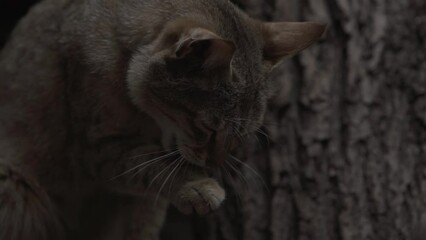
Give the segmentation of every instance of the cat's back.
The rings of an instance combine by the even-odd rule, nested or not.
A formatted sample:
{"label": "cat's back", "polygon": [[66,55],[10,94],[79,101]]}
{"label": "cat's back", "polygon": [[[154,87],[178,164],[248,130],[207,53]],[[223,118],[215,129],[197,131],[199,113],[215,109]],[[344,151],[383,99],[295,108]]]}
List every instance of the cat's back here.
{"label": "cat's back", "polygon": [[[58,53],[60,33],[60,24],[63,18],[61,8],[69,1],[63,0],[46,0],[34,6],[23,19],[21,19],[12,33],[9,40],[0,53],[0,78],[1,92],[0,96],[7,94],[15,94],[20,90],[28,91],[41,82],[36,80],[47,75],[55,76],[52,66],[58,64]],[[0,107],[5,102],[0,101]]]}
{"label": "cat's back", "polygon": [[[63,99],[63,91],[64,86],[62,68],[63,61],[59,52],[60,25],[63,19],[62,10],[70,0],[46,0],[34,6],[20,22],[12,33],[9,40],[0,53],[0,157],[9,161],[13,159],[25,159],[25,155],[34,154],[33,148],[47,149],[56,146],[50,146],[47,139],[51,137],[55,140],[62,137],[64,133],[63,127],[58,124],[64,116]],[[57,136],[53,136],[53,131],[58,131]]]}

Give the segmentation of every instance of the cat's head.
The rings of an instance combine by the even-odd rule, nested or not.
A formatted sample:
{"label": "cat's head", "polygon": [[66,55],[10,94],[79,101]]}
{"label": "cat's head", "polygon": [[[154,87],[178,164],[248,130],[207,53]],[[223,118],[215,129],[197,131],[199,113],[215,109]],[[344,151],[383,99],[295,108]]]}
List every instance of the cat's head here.
{"label": "cat's head", "polygon": [[148,46],[141,47],[131,60],[128,76],[130,94],[135,104],[156,119],[164,132],[171,133],[174,143],[167,143],[178,145],[180,151],[186,160],[201,166],[221,164],[227,157],[227,152],[240,136],[257,130],[262,123],[268,97],[272,91],[267,76],[271,69],[287,57],[293,55],[309,46],[321,37],[325,27],[320,24],[307,22],[303,23],[262,23],[248,20],[242,24],[225,23],[219,28],[185,19],[178,19],[166,25],[156,40]]}

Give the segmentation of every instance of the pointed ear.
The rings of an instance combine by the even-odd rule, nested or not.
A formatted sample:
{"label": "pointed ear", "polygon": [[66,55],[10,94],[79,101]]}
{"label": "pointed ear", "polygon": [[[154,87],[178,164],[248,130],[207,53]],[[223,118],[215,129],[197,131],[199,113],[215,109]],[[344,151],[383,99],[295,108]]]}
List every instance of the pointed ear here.
{"label": "pointed ear", "polygon": [[236,48],[233,42],[228,40],[223,39],[212,32],[202,28],[195,28],[189,30],[187,33],[183,34],[179,40],[175,45],[174,57],[179,60],[197,61],[203,69],[213,69],[223,67],[229,67]]}
{"label": "pointed ear", "polygon": [[265,61],[269,62],[273,67],[286,58],[292,56],[308,47],[318,40],[319,40],[325,30],[326,25],[312,22],[279,22],[275,23],[263,23],[262,28],[262,32],[264,40],[264,57]]}

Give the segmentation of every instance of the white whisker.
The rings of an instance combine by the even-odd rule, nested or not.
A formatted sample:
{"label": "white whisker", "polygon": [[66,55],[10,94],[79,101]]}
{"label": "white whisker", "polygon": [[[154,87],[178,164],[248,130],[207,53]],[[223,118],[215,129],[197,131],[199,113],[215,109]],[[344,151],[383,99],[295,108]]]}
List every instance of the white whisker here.
{"label": "white whisker", "polygon": [[162,170],[152,179],[147,188],[146,191],[148,191],[157,178],[162,175],[163,171],[164,172],[173,166],[173,162],[174,163],[179,159],[181,158],[179,156],[177,159],[173,160],[173,161],[170,165],[166,167]]}
{"label": "white whisker", "polygon": [[170,149],[168,150],[157,151],[153,152],[145,153],[139,155],[133,156],[127,159],[130,159],[128,160],[135,159],[145,156],[152,155],[160,153],[163,153],[175,150],[177,149]]}
{"label": "white whisker", "polygon": [[239,139],[241,143],[245,143],[245,140],[241,133],[237,128],[233,128],[235,134],[236,134]]}
{"label": "white whisker", "polygon": [[[225,164],[222,168],[229,180],[229,183],[230,185],[233,189],[236,194],[238,202],[241,203],[241,196],[239,190],[235,187],[235,183],[232,176],[230,172],[226,167],[226,166]],[[226,177],[225,178],[226,180]]]}
{"label": "white whisker", "polygon": [[267,138],[268,143],[269,145],[269,135],[265,132],[259,128],[260,129],[258,129],[255,131],[261,134]]}
{"label": "white whisker", "polygon": [[165,159],[164,156],[163,158],[155,159],[154,160],[149,162],[150,163],[145,164],[142,166],[134,173],[132,175],[129,179],[131,179],[128,181],[130,181],[139,174],[142,173],[143,170],[161,161]]}
{"label": "white whisker", "polygon": [[270,191],[265,181],[261,175],[249,165],[243,162],[237,158],[231,155],[229,155],[230,157],[236,161],[244,166],[257,176],[261,181],[264,186],[269,193]]}
{"label": "white whisker", "polygon": [[[270,126],[275,125],[273,126],[279,125],[279,123],[275,121],[265,120],[263,120],[262,123],[262,125],[272,125]],[[233,118],[231,119],[225,119],[228,121],[233,121],[231,120],[238,121],[251,121],[249,122],[253,121],[253,119],[237,118]]]}
{"label": "white whisker", "polygon": [[157,203],[157,202],[162,190],[166,184],[168,180],[178,168],[181,164],[183,161],[183,157],[181,157],[174,162],[177,162],[176,166],[175,166],[166,178],[161,186],[158,191],[156,196],[155,203]]}
{"label": "white whisker", "polygon": [[[171,191],[172,187],[174,183],[174,181],[180,170],[180,169],[178,169],[175,173],[170,182],[168,191],[167,195],[169,195]],[[179,167],[180,168],[182,167],[183,164],[184,166],[185,160],[183,156],[182,155],[182,159]],[[186,165],[185,170],[187,167]],[[181,175],[183,175],[182,173]]]}
{"label": "white whisker", "polygon": [[[147,164],[151,163],[157,160],[161,160],[167,157],[175,155],[178,151],[178,150],[172,152],[159,157],[155,158],[151,160],[149,160],[137,165],[138,166],[133,167],[118,175],[110,179],[109,181],[115,180],[116,179],[133,171],[146,165]],[[139,172],[138,170],[136,174]]]}
{"label": "white whisker", "polygon": [[228,161],[226,161],[226,162],[234,171],[241,179],[245,184],[248,189],[249,184],[247,180],[243,174],[244,173],[242,173],[233,165]]}

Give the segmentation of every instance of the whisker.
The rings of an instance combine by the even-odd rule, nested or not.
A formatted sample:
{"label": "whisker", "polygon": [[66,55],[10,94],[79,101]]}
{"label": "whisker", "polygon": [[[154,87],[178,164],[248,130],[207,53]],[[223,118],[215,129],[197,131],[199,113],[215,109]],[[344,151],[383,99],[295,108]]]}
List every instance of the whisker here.
{"label": "whisker", "polygon": [[[133,167],[118,175],[110,179],[109,181],[115,180],[116,179],[133,171],[144,166],[146,166],[145,165],[157,160],[161,160],[167,157],[175,155],[178,151],[178,150],[172,152],[159,157],[155,158],[151,160],[149,160],[137,165],[138,166]],[[139,172],[138,170],[137,174]]]}
{"label": "whisker", "polygon": [[129,181],[130,181],[139,174],[142,173],[143,170],[165,159],[163,158],[159,158],[161,159],[156,159],[156,160],[144,165],[145,166],[141,166],[141,168],[140,168],[134,173],[132,175],[129,179]]}
{"label": "whisker", "polygon": [[[174,181],[176,177],[181,169],[179,169],[183,167],[181,166],[184,165],[185,161],[184,157],[182,156],[181,162],[179,168],[178,166],[178,170],[175,173],[170,182],[169,187],[167,194],[168,195],[170,195],[171,190],[174,183]],[[186,168],[188,166],[185,166],[185,170]]]}
{"label": "whisker", "polygon": [[163,171],[164,172],[173,166],[173,162],[174,163],[181,157],[177,158],[174,160],[173,161],[171,165],[170,163],[170,165],[166,167],[157,174],[151,181],[148,186],[146,190],[147,193],[148,191],[157,178],[162,175]]}
{"label": "whisker", "polygon": [[192,164],[186,164],[185,167],[184,172],[183,170],[182,176],[185,177],[188,170],[188,168],[190,165],[192,170]]}
{"label": "whisker", "polygon": [[[276,126],[280,124],[279,123],[275,121],[265,120],[263,120],[262,123],[262,125],[268,125],[272,126],[272,125]],[[225,119],[229,121],[231,120],[238,121],[253,121],[253,119],[241,118],[233,118],[231,119]]]}
{"label": "whisker", "polygon": [[175,166],[163,182],[163,183],[158,191],[156,195],[155,204],[156,204],[160,195],[162,190],[171,176],[172,176],[176,169],[180,166],[183,161],[183,157],[181,155],[181,157],[174,161],[174,163],[177,162],[176,166]]}
{"label": "whisker", "polygon": [[127,158],[130,160],[139,158],[145,156],[152,155],[160,153],[168,152],[170,151],[177,150],[175,147],[174,149],[170,149],[166,150],[158,151],[153,152],[145,153],[138,155]]}
{"label": "whisker", "polygon": [[269,147],[270,144],[270,140],[269,135],[259,128],[260,129],[258,129],[255,131],[259,133],[264,136],[265,136]]}
{"label": "whisker", "polygon": [[222,168],[225,173],[225,181],[227,176],[228,180],[229,181],[227,181],[232,188],[233,188],[233,192],[237,193],[236,194],[237,199],[237,203],[240,203],[241,205],[241,195],[238,189],[236,188],[235,183],[232,176],[230,172],[226,167],[226,165],[223,165]]}
{"label": "whisker", "polygon": [[240,178],[245,184],[247,189],[249,185],[249,184],[247,179],[245,178],[244,174],[240,172],[237,168],[228,161],[225,161],[234,171]]}
{"label": "whisker", "polygon": [[239,139],[241,143],[245,143],[245,140],[241,133],[237,128],[233,128],[234,133],[236,134]]}
{"label": "whisker", "polygon": [[248,133],[248,132],[246,128],[244,128],[244,126],[240,123],[237,121],[235,121],[230,119],[227,121],[232,121],[230,122],[234,123],[243,129],[246,133],[247,135]]}
{"label": "whisker", "polygon": [[[238,127],[240,128],[245,132],[245,135],[249,136],[253,133],[249,133],[247,127],[244,127],[243,124],[239,123],[239,122],[232,119],[227,119],[227,121],[231,122],[237,125],[237,127],[233,126],[234,131],[242,137],[239,138],[243,138],[244,135],[238,130]],[[256,129],[255,132],[259,133],[265,137],[266,137],[267,143],[269,147],[270,143],[270,138],[268,134],[259,127],[259,128]],[[259,139],[256,134],[253,134],[256,138],[260,146],[262,147],[261,141]],[[263,127],[265,128],[266,127],[262,126]]]}
{"label": "whisker", "polygon": [[230,157],[236,161],[244,166],[257,176],[261,181],[263,185],[268,192],[269,194],[270,192],[269,187],[267,185],[265,181],[261,175],[249,165],[245,163],[237,158],[231,155],[229,155]]}
{"label": "whisker", "polygon": [[154,164],[159,162],[160,161],[164,160],[164,159],[172,156],[178,154],[179,150],[177,150],[173,152],[162,156],[160,157],[155,158],[152,160],[147,161],[150,163],[146,164],[144,164],[148,162],[146,162],[141,166],[139,168],[131,177],[130,180],[134,178],[134,177],[140,173],[145,169],[148,167],[153,165]]}
{"label": "whisker", "polygon": [[266,137],[269,138],[269,135],[264,131],[260,128],[259,127],[256,131],[260,133]]}
{"label": "whisker", "polygon": [[[245,133],[245,135],[250,135],[250,134],[247,129],[246,127],[245,127],[240,123],[236,121],[234,121],[230,119],[229,122],[230,120],[233,124],[234,123],[240,127]],[[233,127],[241,134],[239,135],[244,136],[244,134],[243,134],[239,131],[237,127]]]}
{"label": "whisker", "polygon": [[256,139],[257,142],[260,148],[263,148],[262,144],[259,138],[256,134],[252,134]]}
{"label": "whisker", "polygon": [[[257,135],[254,133],[249,133],[246,127],[245,129],[244,126],[240,123],[237,122],[230,119],[229,121],[230,121],[236,124],[244,130],[246,135],[249,136],[253,135],[256,139],[258,143],[261,148],[263,147],[261,142]],[[243,138],[243,137],[241,133],[238,129],[237,127],[233,127],[235,132],[237,133],[235,134],[238,134],[240,139],[244,139]],[[269,146],[269,142],[268,140],[268,144]],[[243,140],[239,140],[241,141]]]}

